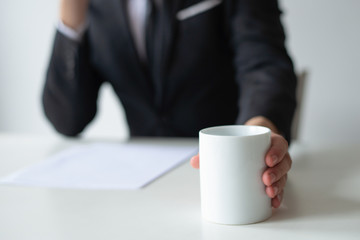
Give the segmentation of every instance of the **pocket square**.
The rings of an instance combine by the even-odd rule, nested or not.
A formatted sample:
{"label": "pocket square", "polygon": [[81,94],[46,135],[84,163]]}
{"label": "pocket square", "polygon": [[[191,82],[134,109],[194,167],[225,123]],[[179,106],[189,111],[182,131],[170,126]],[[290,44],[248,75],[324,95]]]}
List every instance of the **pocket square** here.
{"label": "pocket square", "polygon": [[209,10],[213,8],[222,3],[222,0],[206,0],[199,3],[193,5],[189,7],[179,11],[177,14],[177,19],[181,21],[199,14]]}

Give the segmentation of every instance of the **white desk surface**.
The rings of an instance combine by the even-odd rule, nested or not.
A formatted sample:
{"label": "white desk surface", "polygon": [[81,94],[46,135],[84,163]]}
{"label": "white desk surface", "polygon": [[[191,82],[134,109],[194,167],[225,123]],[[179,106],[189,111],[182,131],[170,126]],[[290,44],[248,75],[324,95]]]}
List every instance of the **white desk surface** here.
{"label": "white desk surface", "polygon": [[[193,240],[210,239],[228,240],[235,239],[287,239],[343,239],[360,239],[360,143],[348,146],[317,144],[302,144],[294,143],[291,148],[294,163],[290,173],[283,206],[274,212],[272,218],[264,222],[251,225],[228,226],[209,223],[202,220],[200,212],[199,173],[187,163],[182,165],[141,190],[131,191],[113,191],[67,190],[43,188],[7,186],[0,185],[0,240],[23,240],[92,239],[154,239],[158,240],[165,239]],[[70,146],[92,142],[88,140],[70,140],[35,136],[0,134],[0,178],[23,167],[42,160],[53,153]],[[184,144],[197,145],[196,140],[165,140],[169,144]],[[145,142],[150,140],[136,140]]]}

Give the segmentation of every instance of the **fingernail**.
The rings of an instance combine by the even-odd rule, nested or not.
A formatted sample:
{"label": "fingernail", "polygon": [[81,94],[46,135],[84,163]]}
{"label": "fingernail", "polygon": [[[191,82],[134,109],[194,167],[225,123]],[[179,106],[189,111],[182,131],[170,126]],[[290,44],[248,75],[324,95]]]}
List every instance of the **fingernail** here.
{"label": "fingernail", "polygon": [[275,174],[274,173],[270,173],[270,178],[271,184],[275,182],[276,178]]}
{"label": "fingernail", "polygon": [[272,161],[274,165],[278,163],[279,159],[276,155],[272,155],[271,159],[272,157]]}
{"label": "fingernail", "polygon": [[278,193],[278,187],[273,187],[273,190],[275,197]]}
{"label": "fingernail", "polygon": [[277,198],[280,203],[282,201],[282,197],[280,193],[278,196],[277,194]]}

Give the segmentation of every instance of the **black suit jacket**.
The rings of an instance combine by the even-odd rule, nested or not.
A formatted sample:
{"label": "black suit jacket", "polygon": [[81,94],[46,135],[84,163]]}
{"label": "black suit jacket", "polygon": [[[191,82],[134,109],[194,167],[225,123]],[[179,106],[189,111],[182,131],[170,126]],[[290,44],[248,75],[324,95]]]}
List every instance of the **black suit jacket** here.
{"label": "black suit jacket", "polygon": [[123,105],[132,136],[197,136],[200,129],[210,126],[232,124],[242,124],[254,116],[264,116],[271,120],[289,140],[291,123],[295,107],[295,94],[296,80],[292,64],[284,45],[285,36],[280,19],[281,14],[276,0],[225,0],[192,16],[179,20],[179,11],[193,7],[202,2],[215,0],[178,0],[164,1],[160,19],[161,29],[154,50],[153,60],[146,65],[140,61],[130,32],[126,10],[126,0],[92,0],[89,11],[90,25],[81,43],[70,40],[57,31],[55,38],[54,45],[43,94],[43,103],[46,115],[53,125],[60,133],[71,136],[79,134],[93,118],[96,113],[96,104],[99,88],[103,82],[109,82]]}

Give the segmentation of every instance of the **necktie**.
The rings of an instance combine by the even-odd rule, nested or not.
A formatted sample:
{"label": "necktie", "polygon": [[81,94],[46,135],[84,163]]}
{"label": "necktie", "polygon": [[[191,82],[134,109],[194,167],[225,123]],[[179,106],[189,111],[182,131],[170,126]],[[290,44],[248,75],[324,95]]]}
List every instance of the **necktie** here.
{"label": "necktie", "polygon": [[154,1],[155,0],[148,0],[148,16],[146,24],[146,45],[147,61],[150,69],[153,67],[155,58],[156,40],[157,36],[159,33],[159,28],[158,30],[159,22],[159,13],[156,5]]}
{"label": "necktie", "polygon": [[162,100],[162,94],[163,89],[162,82],[160,74],[162,66],[158,66],[161,62],[161,55],[160,57],[162,45],[161,32],[161,25],[160,16],[161,10],[157,8],[160,6],[154,3],[155,0],[148,0],[148,16],[146,26],[146,44],[147,60],[147,64],[151,80],[153,84],[154,90],[154,102],[157,107],[160,108]]}

